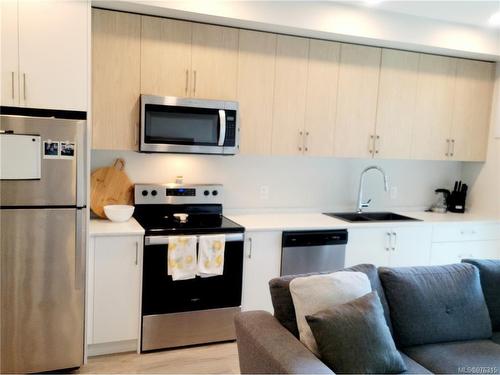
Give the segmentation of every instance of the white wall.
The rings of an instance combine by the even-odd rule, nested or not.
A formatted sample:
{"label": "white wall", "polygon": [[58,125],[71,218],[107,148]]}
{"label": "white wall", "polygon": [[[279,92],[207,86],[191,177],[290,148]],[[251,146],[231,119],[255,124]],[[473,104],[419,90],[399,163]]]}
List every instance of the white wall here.
{"label": "white wall", "polygon": [[500,32],[491,28],[484,28],[381,10],[331,1],[243,1],[199,0],[120,0],[92,0],[93,5],[102,7],[204,22],[319,38],[427,52],[465,57],[492,59],[498,60],[500,56]]}
{"label": "white wall", "polygon": [[[376,172],[370,172],[366,180],[366,198],[373,198],[373,209],[390,209],[421,210],[427,208],[434,200],[434,189],[441,187],[451,187],[454,180],[461,177],[462,163],[455,162],[401,161],[381,161],[350,159],[303,157],[215,156],[155,154],[144,154],[132,152],[102,151],[92,151],[92,169],[103,166],[111,165],[116,157],[123,157],[126,161],[126,171],[133,182],[153,182],[164,183],[174,181],[176,175],[183,175],[185,183],[222,183],[225,187],[225,208],[232,211],[243,210],[305,210],[309,211],[340,210],[352,210],[356,202],[359,175],[362,169],[369,165],[375,164],[384,168],[389,176],[391,185],[397,187],[397,198],[393,199],[383,191],[382,177]],[[263,184],[269,187],[269,200],[260,199],[260,188]]]}

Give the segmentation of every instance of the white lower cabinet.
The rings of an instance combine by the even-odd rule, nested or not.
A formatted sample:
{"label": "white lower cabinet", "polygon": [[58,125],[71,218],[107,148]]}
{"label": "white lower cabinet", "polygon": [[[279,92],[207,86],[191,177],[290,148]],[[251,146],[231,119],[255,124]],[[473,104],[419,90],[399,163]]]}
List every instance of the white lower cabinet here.
{"label": "white lower cabinet", "polygon": [[445,224],[435,225],[433,235],[431,257],[431,265],[437,265],[459,263],[463,258],[486,259],[500,259],[500,224],[496,223],[458,223],[456,224]]}
{"label": "white lower cabinet", "polygon": [[274,278],[280,276],[281,262],[281,249],[282,231],[269,231],[265,232],[247,232],[245,237],[244,260],[243,285],[242,294],[242,311],[255,310],[264,310],[272,313],[273,309],[269,289],[269,281]]}
{"label": "white lower cabinet", "polygon": [[432,243],[431,259],[431,265],[440,265],[456,263],[460,263],[462,259],[500,259],[500,241],[464,241],[460,242],[448,242]]}
{"label": "white lower cabinet", "polygon": [[135,350],[139,336],[141,279],[143,240],[143,236],[100,236],[91,237],[88,260],[87,311],[87,333],[88,355],[95,355],[121,351]]}
{"label": "white lower cabinet", "polygon": [[358,264],[366,263],[373,264],[378,267],[383,266],[401,267],[404,266],[417,266],[428,265],[430,261],[430,255],[432,231],[432,226],[428,225],[422,225],[420,226],[396,227],[360,228],[353,228],[349,229],[349,237],[346,252],[346,267],[350,267]]}

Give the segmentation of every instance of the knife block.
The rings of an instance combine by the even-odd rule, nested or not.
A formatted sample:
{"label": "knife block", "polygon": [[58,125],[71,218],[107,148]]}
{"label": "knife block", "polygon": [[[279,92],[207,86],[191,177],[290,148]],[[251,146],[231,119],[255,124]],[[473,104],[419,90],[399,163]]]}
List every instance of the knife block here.
{"label": "knife block", "polygon": [[449,212],[460,213],[464,213],[465,211],[466,192],[458,191],[452,191],[448,199],[448,210]]}

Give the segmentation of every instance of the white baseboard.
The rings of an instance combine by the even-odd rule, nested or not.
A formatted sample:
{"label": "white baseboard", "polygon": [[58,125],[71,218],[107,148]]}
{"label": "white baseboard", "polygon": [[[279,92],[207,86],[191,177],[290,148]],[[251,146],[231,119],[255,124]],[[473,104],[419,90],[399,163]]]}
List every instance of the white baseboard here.
{"label": "white baseboard", "polygon": [[133,340],[114,342],[94,344],[89,344],[87,347],[87,353],[88,357],[117,353],[129,352],[133,351],[133,352],[137,351],[137,340],[133,339]]}

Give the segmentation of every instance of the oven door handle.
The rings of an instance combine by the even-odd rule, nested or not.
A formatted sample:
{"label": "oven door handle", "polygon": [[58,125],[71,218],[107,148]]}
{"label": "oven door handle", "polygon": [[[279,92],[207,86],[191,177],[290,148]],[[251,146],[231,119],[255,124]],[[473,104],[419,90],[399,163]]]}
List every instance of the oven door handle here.
{"label": "oven door handle", "polygon": [[[145,244],[146,246],[151,245],[164,245],[169,243],[169,236],[146,236],[145,239]],[[228,242],[232,242],[243,241],[244,235],[243,233],[233,233],[229,234],[225,234],[225,241]],[[198,241],[201,236],[196,236]]]}
{"label": "oven door handle", "polygon": [[225,110],[219,110],[220,130],[218,142],[218,146],[224,146],[225,137],[226,133],[226,114]]}

